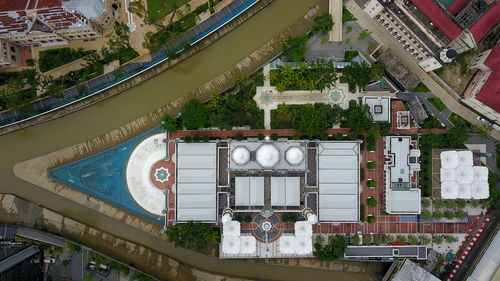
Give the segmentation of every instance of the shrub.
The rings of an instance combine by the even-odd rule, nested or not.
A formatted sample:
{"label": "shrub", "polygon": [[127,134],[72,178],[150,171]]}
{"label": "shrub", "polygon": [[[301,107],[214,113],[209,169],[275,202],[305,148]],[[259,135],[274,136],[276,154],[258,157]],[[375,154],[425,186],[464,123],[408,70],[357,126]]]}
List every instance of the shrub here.
{"label": "shrub", "polygon": [[456,201],[452,200],[447,200],[444,202],[446,207],[450,209],[453,209],[457,207]]}
{"label": "shrub", "polygon": [[459,240],[453,236],[447,235],[443,238],[445,239],[447,243],[451,243],[456,242]]}
{"label": "shrub", "polygon": [[374,243],[375,245],[379,245],[383,243],[383,239],[380,234],[376,234],[374,237]]}
{"label": "shrub", "polygon": [[432,215],[430,211],[424,210],[423,212],[422,210],[421,217],[423,219],[429,219],[433,216]]}
{"label": "shrub", "polygon": [[188,135],[184,136],[182,139],[185,141],[183,142],[190,143],[194,140],[193,139],[192,136]]}
{"label": "shrub", "polygon": [[377,187],[377,182],[374,180],[368,180],[367,183],[369,187]]}
{"label": "shrub", "polygon": [[402,235],[398,235],[396,238],[396,241],[400,243],[406,243],[407,241],[407,237]]}
{"label": "shrub", "polygon": [[371,161],[367,163],[367,168],[372,170],[376,168],[376,163]]}
{"label": "shrub", "polygon": [[442,200],[434,200],[433,203],[434,208],[440,209],[444,207],[445,206],[445,202]]}
{"label": "shrub", "polygon": [[34,66],[35,64],[35,60],[31,58],[27,58],[29,59],[25,59],[27,60],[25,61],[28,66]]}
{"label": "shrub", "polygon": [[235,138],[237,139],[235,140],[242,141],[244,139],[244,135],[241,133],[237,133]]}
{"label": "shrub", "polygon": [[220,236],[219,230],[210,226],[207,224],[195,222],[189,222],[187,223],[179,224],[172,226],[168,227],[167,233],[168,241],[173,243],[177,246],[195,250],[196,251],[203,252],[207,250],[207,246],[211,243],[215,243],[219,242]]}
{"label": "shrub", "polygon": [[467,206],[467,202],[464,200],[457,200],[456,203],[457,207],[461,209],[465,208]]}
{"label": "shrub", "polygon": [[363,40],[367,38],[369,34],[365,31],[362,31],[359,35],[358,39],[361,40]]}
{"label": "shrub", "polygon": [[210,138],[208,135],[203,135],[202,137],[202,141],[205,142],[209,142]]}
{"label": "shrub", "polygon": [[370,223],[374,223],[376,222],[376,218],[375,216],[371,216],[371,215],[367,217],[367,222]]}
{"label": "shrub", "polygon": [[314,246],[315,254],[314,252],[316,258],[323,261],[331,261],[340,258],[344,256],[345,250],[347,247],[347,238],[343,235],[338,234],[330,237],[328,245],[323,246],[319,243],[315,243]]}
{"label": "shrub", "polygon": [[343,134],[341,133],[336,133],[335,135],[335,139],[338,140],[342,140],[343,138]]}
{"label": "shrub", "polygon": [[441,211],[436,211],[434,212],[433,212],[432,216],[437,219],[439,219],[443,218],[444,215],[443,214]]}
{"label": "shrub", "polygon": [[298,133],[294,133],[292,137],[294,140],[299,140],[300,138],[300,134]]}
{"label": "shrub", "polygon": [[456,218],[461,219],[461,220],[466,218],[467,217],[467,213],[464,211],[460,210],[456,212],[455,215]]}
{"label": "shrub", "polygon": [[430,207],[430,201],[426,199],[422,199],[422,205],[425,209],[426,208]]}
{"label": "shrub", "polygon": [[408,240],[409,244],[413,244],[414,245],[419,243],[419,241],[417,237],[413,235],[409,235],[408,238]]}
{"label": "shrub", "polygon": [[177,130],[177,120],[173,117],[167,114],[166,114],[162,117],[161,124],[162,127],[165,131],[170,132],[176,132]]}
{"label": "shrub", "polygon": [[69,242],[68,241],[67,246],[68,248],[70,253],[80,252],[81,248],[81,246],[80,245]]}
{"label": "shrub", "polygon": [[454,213],[450,211],[446,211],[445,213],[444,211],[444,217],[447,219],[452,219],[456,216],[455,215]]}
{"label": "shrub", "polygon": [[197,134],[192,137],[192,141],[196,143],[200,142],[201,138],[200,135]]}
{"label": "shrub", "polygon": [[377,206],[377,200],[375,198],[371,197],[369,198],[367,198],[367,205],[370,206],[374,207]]}
{"label": "shrub", "polygon": [[277,133],[272,133],[270,136],[271,140],[276,141],[277,141],[279,137]]}
{"label": "shrub", "polygon": [[248,215],[248,214],[243,217],[243,222],[248,223],[249,223],[253,220],[252,219],[251,215]]}
{"label": "shrub", "polygon": [[260,133],[257,135],[257,138],[260,140],[264,140],[265,137],[264,134]]}
{"label": "shrub", "polygon": [[283,213],[282,216],[282,221],[285,222],[296,222],[298,218],[296,214],[287,213]]}
{"label": "shrub", "polygon": [[367,139],[367,147],[369,151],[376,151],[376,140],[375,136],[371,135],[369,135]]}
{"label": "shrub", "polygon": [[432,239],[434,243],[439,244],[437,245],[442,244],[443,240],[444,239],[440,236],[434,236]]}

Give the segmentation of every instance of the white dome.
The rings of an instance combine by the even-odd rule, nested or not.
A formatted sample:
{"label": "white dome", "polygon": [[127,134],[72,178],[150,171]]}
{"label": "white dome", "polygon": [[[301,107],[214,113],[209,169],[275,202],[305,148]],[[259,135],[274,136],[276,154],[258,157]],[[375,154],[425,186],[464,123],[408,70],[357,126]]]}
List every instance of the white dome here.
{"label": "white dome", "polygon": [[250,154],[249,150],[245,147],[241,146],[237,146],[233,151],[231,155],[232,160],[237,164],[240,165],[244,165],[249,162],[250,158]]}
{"label": "white dome", "polygon": [[276,165],[279,161],[280,159],[279,152],[273,145],[269,144],[264,144],[266,145],[263,145],[257,150],[256,157],[257,162],[264,168],[271,168]]}
{"label": "white dome", "polygon": [[287,162],[292,165],[296,165],[300,164],[303,160],[304,158],[304,154],[302,150],[298,147],[290,147],[286,152],[286,156],[285,154],[286,160]]}

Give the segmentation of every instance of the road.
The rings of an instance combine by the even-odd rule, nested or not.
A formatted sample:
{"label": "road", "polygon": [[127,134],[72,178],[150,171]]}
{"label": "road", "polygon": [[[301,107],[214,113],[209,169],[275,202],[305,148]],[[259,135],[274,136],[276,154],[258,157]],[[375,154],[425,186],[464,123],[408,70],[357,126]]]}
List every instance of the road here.
{"label": "road", "polygon": [[496,233],[496,230],[499,226],[500,220],[500,216],[495,216],[492,220],[482,233],[480,237],[476,242],[462,264],[459,268],[453,279],[458,281],[465,280],[469,274],[470,271],[473,270],[476,264],[480,260],[482,255],[486,249],[486,246],[489,245],[489,241],[493,238]]}

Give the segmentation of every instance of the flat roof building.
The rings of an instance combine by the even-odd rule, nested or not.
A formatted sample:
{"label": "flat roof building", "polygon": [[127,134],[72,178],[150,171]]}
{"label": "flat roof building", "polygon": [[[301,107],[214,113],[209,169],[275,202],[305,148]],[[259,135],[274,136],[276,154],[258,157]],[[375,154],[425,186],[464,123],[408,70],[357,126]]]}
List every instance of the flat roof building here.
{"label": "flat roof building", "polygon": [[393,281],[410,281],[408,280],[417,281],[439,281],[440,279],[436,277],[417,264],[408,259],[404,261],[404,262],[390,280]]}
{"label": "flat roof building", "polygon": [[39,281],[43,280],[42,267],[41,252],[37,246],[21,243],[7,243],[0,245],[0,281],[23,281],[27,280],[34,281]]}
{"label": "flat roof building", "polygon": [[374,121],[377,122],[390,122],[391,120],[391,101],[390,97],[363,97],[363,103],[369,106],[371,115],[372,115]]}
{"label": "flat roof building", "polygon": [[392,260],[402,258],[413,258],[419,260],[427,260],[427,246],[348,246],[345,252],[344,257],[347,259],[370,260],[378,259],[381,260]]}

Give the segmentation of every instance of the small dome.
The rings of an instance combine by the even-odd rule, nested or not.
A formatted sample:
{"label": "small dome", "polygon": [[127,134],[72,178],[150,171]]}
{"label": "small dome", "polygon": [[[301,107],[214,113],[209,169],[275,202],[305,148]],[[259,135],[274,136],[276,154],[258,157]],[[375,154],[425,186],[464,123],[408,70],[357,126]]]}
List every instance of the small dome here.
{"label": "small dome", "polygon": [[271,168],[276,165],[279,161],[280,159],[279,152],[273,145],[269,144],[264,144],[266,145],[263,145],[257,150],[256,157],[257,162],[264,168]]}
{"label": "small dome", "polygon": [[446,52],[446,55],[447,57],[452,59],[456,57],[457,53],[456,50],[452,49],[448,49]]}
{"label": "small dome", "polygon": [[290,147],[286,152],[286,156],[285,154],[286,160],[287,162],[292,165],[296,165],[300,164],[303,160],[304,158],[304,154],[302,150],[300,148],[296,147]]}
{"label": "small dome", "polygon": [[249,162],[250,158],[250,154],[249,150],[246,147],[240,146],[234,149],[231,155],[232,160],[237,164],[240,165],[244,165]]}

